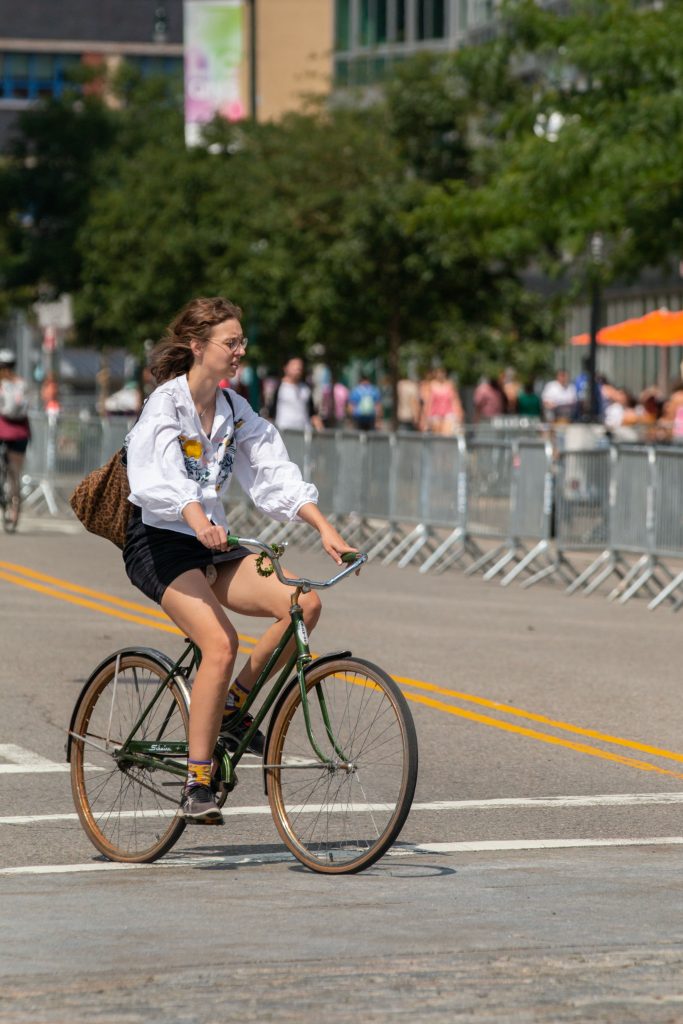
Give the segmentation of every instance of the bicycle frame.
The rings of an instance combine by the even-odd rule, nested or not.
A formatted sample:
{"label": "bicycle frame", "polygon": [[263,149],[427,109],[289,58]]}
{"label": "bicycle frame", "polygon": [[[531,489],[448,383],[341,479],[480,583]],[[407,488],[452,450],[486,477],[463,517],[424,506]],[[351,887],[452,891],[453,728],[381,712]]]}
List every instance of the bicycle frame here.
{"label": "bicycle frame", "polygon": [[[269,676],[293,637],[297,646],[281,670],[262,705],[254,715],[253,722],[232,754],[225,750],[221,751],[221,779],[230,790],[234,784],[234,770],[246,751],[252,738],[291,677],[292,672],[296,666],[307,733],[313,752],[321,763],[326,764],[329,760],[322,752],[312,732],[305,675],[305,668],[313,661],[302,609],[298,602],[298,587],[292,596],[289,623],[279,643],[270,656],[243,705],[235,715],[235,723],[241,722],[266,684]],[[186,648],[159,685],[157,691],[134,725],[125,741],[114,755],[118,761],[158,769],[183,777],[187,770],[168,758],[186,757],[188,752],[187,742],[163,741],[163,731],[170,714],[153,740],[133,740],[134,736],[163,694],[168,683],[179,673],[187,676],[201,664],[201,650],[190,640]],[[342,760],[346,760],[333,735],[324,695],[320,689],[316,688],[326,732],[335,752]]]}

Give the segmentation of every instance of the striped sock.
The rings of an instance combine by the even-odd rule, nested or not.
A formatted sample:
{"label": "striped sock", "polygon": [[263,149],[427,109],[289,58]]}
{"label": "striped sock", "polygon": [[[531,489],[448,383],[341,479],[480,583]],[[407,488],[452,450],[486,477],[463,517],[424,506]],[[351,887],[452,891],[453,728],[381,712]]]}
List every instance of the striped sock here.
{"label": "striped sock", "polygon": [[188,772],[185,786],[186,790],[190,790],[199,786],[205,786],[210,787],[211,781],[211,775],[212,761],[206,761],[188,760]]}

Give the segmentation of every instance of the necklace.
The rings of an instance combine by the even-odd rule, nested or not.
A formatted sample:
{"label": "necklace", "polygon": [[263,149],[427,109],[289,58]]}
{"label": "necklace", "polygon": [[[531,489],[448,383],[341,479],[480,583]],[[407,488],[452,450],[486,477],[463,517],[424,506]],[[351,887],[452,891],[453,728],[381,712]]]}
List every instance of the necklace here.
{"label": "necklace", "polygon": [[[211,422],[213,422],[213,418],[215,410],[215,393],[204,408],[200,410],[195,403],[195,406],[200,420],[203,424],[203,419],[206,414],[211,410]],[[213,410],[210,409],[213,405]]]}

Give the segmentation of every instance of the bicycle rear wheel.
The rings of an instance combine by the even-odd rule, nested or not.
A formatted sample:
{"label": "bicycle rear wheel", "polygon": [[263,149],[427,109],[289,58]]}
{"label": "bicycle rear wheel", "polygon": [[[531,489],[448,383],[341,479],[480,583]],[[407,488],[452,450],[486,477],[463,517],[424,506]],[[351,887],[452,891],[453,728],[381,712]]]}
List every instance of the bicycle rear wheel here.
{"label": "bicycle rear wheel", "polygon": [[275,824],[286,846],[303,864],[317,872],[336,874],[357,872],[373,864],[396,839],[410,810],[417,778],[418,760],[417,740],[410,710],[397,685],[383,670],[361,659],[347,658],[312,667],[306,678],[312,733],[327,762],[323,764],[314,754],[307,733],[299,685],[292,687],[272,726],[265,762],[268,797]]}
{"label": "bicycle rear wheel", "polygon": [[0,507],[2,514],[3,527],[6,533],[14,533],[18,524],[19,509],[18,498],[15,504],[12,494],[9,473],[6,460],[6,455],[3,458],[3,464],[0,468]]}
{"label": "bicycle rear wheel", "polygon": [[[154,861],[168,851],[184,830],[185,822],[176,816],[184,778],[156,768],[133,764],[115,754],[128,737],[168,673],[164,663],[140,652],[131,652],[107,663],[93,680],[82,699],[75,718],[71,762],[71,782],[74,801],[83,828],[96,848],[111,860],[133,863]],[[172,678],[165,686],[165,691],[134,735],[134,740],[160,743],[164,741],[187,742],[189,714],[184,692]],[[185,768],[187,755],[178,755],[178,764]]]}

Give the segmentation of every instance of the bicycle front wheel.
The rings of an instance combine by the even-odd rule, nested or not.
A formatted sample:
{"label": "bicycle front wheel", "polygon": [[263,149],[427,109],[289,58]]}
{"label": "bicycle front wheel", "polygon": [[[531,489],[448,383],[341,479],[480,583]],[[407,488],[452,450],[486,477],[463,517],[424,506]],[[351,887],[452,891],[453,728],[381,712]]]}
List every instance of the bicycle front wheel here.
{"label": "bicycle front wheel", "polygon": [[405,699],[394,681],[383,670],[361,659],[347,658],[312,667],[305,678],[312,735],[325,761],[316,756],[308,736],[299,685],[294,685],[272,725],[266,758],[267,791],[275,824],[286,846],[304,865],[318,872],[336,874],[357,872],[373,864],[396,839],[410,810],[417,778],[418,756],[415,728]]}
{"label": "bicycle front wheel", "polygon": [[[176,816],[184,778],[159,768],[132,763],[118,754],[168,674],[163,662],[141,652],[130,652],[108,662],[95,677],[81,700],[74,722],[71,761],[71,782],[74,801],[82,826],[95,847],[109,859],[131,863],[154,861],[170,849],[185,828],[185,822]],[[162,744],[166,742],[187,743],[189,715],[184,692],[172,678],[164,685],[164,692],[135,732],[133,740]],[[178,765],[186,767],[187,751],[177,755]]]}

